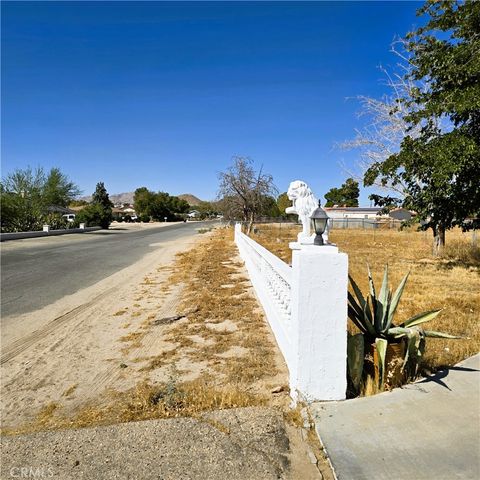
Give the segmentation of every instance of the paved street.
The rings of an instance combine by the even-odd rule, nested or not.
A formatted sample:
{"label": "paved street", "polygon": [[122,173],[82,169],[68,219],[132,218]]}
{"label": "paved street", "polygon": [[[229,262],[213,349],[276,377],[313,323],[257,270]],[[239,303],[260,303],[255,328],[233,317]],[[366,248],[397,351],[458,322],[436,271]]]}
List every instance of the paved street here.
{"label": "paved street", "polygon": [[1,249],[1,308],[2,324],[12,316],[35,311],[81,289],[89,286],[136,262],[148,253],[162,246],[158,244],[197,234],[195,230],[212,224],[205,222],[189,222],[156,227],[151,227],[138,230],[128,230],[119,225],[113,230],[46,238],[18,240],[3,243]]}

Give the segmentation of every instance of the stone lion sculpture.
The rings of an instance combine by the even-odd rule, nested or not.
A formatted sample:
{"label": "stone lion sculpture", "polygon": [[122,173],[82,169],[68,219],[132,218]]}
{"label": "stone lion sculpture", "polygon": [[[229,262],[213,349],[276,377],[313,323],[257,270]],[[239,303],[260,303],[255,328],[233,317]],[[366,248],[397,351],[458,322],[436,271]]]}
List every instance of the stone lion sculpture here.
{"label": "stone lion sculpture", "polygon": [[[314,234],[310,236],[311,226],[311,221],[310,217],[315,209],[319,206],[319,202],[309,187],[304,181],[297,180],[290,183],[287,193],[288,198],[293,202],[293,207],[287,207],[285,211],[288,214],[297,214],[302,224],[302,231],[298,235],[298,241],[301,243],[313,243]],[[328,225],[323,235],[324,242],[328,244]]]}

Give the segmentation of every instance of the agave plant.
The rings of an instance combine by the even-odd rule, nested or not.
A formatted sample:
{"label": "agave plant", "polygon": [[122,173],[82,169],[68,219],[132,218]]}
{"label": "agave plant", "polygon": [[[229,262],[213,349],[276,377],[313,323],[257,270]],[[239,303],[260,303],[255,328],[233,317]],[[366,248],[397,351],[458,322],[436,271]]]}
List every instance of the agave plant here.
{"label": "agave plant", "polygon": [[385,361],[388,343],[406,342],[405,356],[403,360],[402,371],[410,359],[417,365],[424,351],[425,337],[456,339],[461,337],[435,331],[424,330],[420,325],[432,320],[440,313],[442,309],[423,312],[410,318],[397,325],[393,323],[395,313],[405,287],[409,274],[407,273],[394,293],[388,286],[388,264],[385,267],[382,285],[379,293],[377,294],[370,269],[368,265],[369,293],[365,297],[353,278],[349,276],[354,295],[348,292],[348,314],[353,323],[357,326],[361,333],[356,335],[349,336],[348,345],[348,360],[350,376],[355,387],[358,388],[362,376],[364,360],[364,347],[365,343],[375,344],[378,356],[378,366],[380,374],[380,388],[384,387]]}

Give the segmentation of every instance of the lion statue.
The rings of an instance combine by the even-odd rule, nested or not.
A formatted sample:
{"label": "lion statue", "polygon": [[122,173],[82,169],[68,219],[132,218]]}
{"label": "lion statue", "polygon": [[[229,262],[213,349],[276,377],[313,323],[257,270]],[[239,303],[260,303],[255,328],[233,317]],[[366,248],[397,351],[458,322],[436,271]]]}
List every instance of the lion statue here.
{"label": "lion statue", "polygon": [[[319,203],[311,190],[305,182],[297,180],[290,183],[287,193],[288,198],[293,202],[293,207],[287,207],[285,211],[288,214],[297,214],[303,226],[302,232],[299,233],[298,240],[301,243],[313,243],[314,234],[310,236],[311,225],[311,221],[310,217],[315,209],[319,206]],[[328,224],[322,236],[326,245],[328,242]]]}

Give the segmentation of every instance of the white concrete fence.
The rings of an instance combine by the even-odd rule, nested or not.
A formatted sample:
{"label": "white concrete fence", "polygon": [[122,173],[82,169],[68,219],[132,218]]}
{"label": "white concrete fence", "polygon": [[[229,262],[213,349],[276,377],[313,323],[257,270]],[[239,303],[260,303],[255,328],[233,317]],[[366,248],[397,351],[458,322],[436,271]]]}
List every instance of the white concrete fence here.
{"label": "white concrete fence", "polygon": [[346,391],[347,309],[348,257],[334,246],[319,246],[292,244],[292,268],[242,232],[238,223],[235,227],[235,241],[248,272],[255,291],[265,311],[268,320],[289,370],[291,396],[295,400],[300,398],[309,402],[317,400],[340,400],[345,398]]}
{"label": "white concrete fence", "polygon": [[50,229],[50,225],[43,225],[43,230],[39,231],[21,232],[4,233],[0,233],[0,242],[11,240],[30,238],[64,235],[68,234],[83,233],[91,232],[101,230],[101,227],[85,227],[85,224],[80,224],[80,228],[75,228],[54,230]]}

